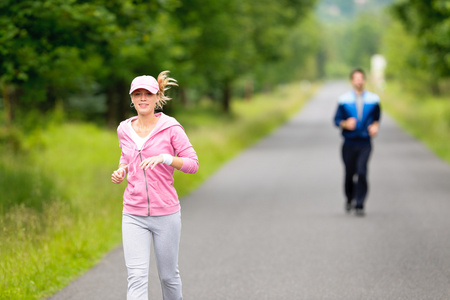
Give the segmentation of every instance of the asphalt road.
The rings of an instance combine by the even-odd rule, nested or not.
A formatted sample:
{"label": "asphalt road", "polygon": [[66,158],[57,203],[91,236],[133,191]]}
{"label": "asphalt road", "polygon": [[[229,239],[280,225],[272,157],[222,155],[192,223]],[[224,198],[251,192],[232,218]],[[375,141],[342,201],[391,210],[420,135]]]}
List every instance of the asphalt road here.
{"label": "asphalt road", "polygon": [[[192,194],[182,199],[182,219],[183,225],[180,255],[180,270],[182,278],[184,298],[196,300],[305,299],[450,299],[450,166],[435,156],[424,146],[401,130],[385,113],[379,135],[375,140],[369,170],[370,189],[366,207],[367,216],[361,218],[344,212],[344,199],[342,189],[343,169],[340,157],[341,139],[337,128],[331,126],[337,97],[350,87],[344,82],[328,82],[319,92],[292,120],[224,166]],[[121,245],[102,260],[100,264],[50,299],[126,299],[126,273]],[[150,299],[162,299],[154,259],[151,264],[150,285]]]}

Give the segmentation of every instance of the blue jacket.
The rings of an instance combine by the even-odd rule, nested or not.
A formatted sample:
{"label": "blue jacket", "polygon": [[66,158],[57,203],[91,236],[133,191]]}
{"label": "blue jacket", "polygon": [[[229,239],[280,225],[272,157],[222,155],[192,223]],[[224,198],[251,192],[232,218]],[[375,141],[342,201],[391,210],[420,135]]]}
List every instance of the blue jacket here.
{"label": "blue jacket", "polygon": [[364,91],[362,95],[363,103],[363,111],[361,119],[358,119],[357,115],[356,100],[356,93],[352,90],[340,96],[336,113],[334,119],[335,125],[338,127],[341,121],[353,117],[357,119],[356,129],[353,131],[343,129],[342,132],[346,144],[353,144],[370,143],[371,138],[368,132],[368,126],[372,124],[375,121],[379,121],[381,113],[379,96],[368,91]]}

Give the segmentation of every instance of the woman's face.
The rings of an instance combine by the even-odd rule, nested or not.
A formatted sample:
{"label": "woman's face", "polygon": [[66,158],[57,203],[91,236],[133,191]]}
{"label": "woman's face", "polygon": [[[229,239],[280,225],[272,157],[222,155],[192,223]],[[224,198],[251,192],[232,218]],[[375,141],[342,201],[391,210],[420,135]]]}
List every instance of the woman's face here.
{"label": "woman's face", "polygon": [[145,89],[137,89],[131,94],[131,98],[135,108],[138,113],[138,114],[143,115],[154,113],[154,111],[156,104],[159,100],[159,96],[151,93]]}

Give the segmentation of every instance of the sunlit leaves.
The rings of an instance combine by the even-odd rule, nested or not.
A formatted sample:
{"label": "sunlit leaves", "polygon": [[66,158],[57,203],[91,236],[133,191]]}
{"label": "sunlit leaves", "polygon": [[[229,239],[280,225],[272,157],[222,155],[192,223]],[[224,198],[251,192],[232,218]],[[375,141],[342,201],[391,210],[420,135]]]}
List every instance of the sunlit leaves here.
{"label": "sunlit leaves", "polygon": [[401,0],[393,6],[393,11],[395,15],[405,26],[406,31],[415,35],[418,39],[420,47],[427,53],[423,67],[427,68],[435,74],[437,78],[441,77],[445,78],[450,76],[450,6],[449,1],[443,0],[422,1],[420,0]]}

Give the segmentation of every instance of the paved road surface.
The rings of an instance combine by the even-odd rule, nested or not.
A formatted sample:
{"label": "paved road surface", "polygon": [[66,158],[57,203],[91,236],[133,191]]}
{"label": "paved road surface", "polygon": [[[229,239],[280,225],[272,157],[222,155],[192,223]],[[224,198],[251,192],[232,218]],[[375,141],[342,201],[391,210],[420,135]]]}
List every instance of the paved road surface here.
{"label": "paved road surface", "polygon": [[[201,300],[300,299],[450,299],[450,166],[437,158],[422,145],[399,129],[390,118],[384,115],[380,135],[375,141],[370,168],[370,189],[366,217],[362,218],[345,214],[341,185],[343,172],[339,153],[340,137],[331,122],[336,103],[336,97],[350,87],[341,82],[331,82],[326,84],[301,112],[284,126],[228,163],[195,192],[181,200],[183,227],[180,257],[180,268],[185,299]],[[51,299],[125,299],[126,275],[121,246],[106,256],[100,264]],[[153,259],[150,278],[150,299],[162,299]]]}

